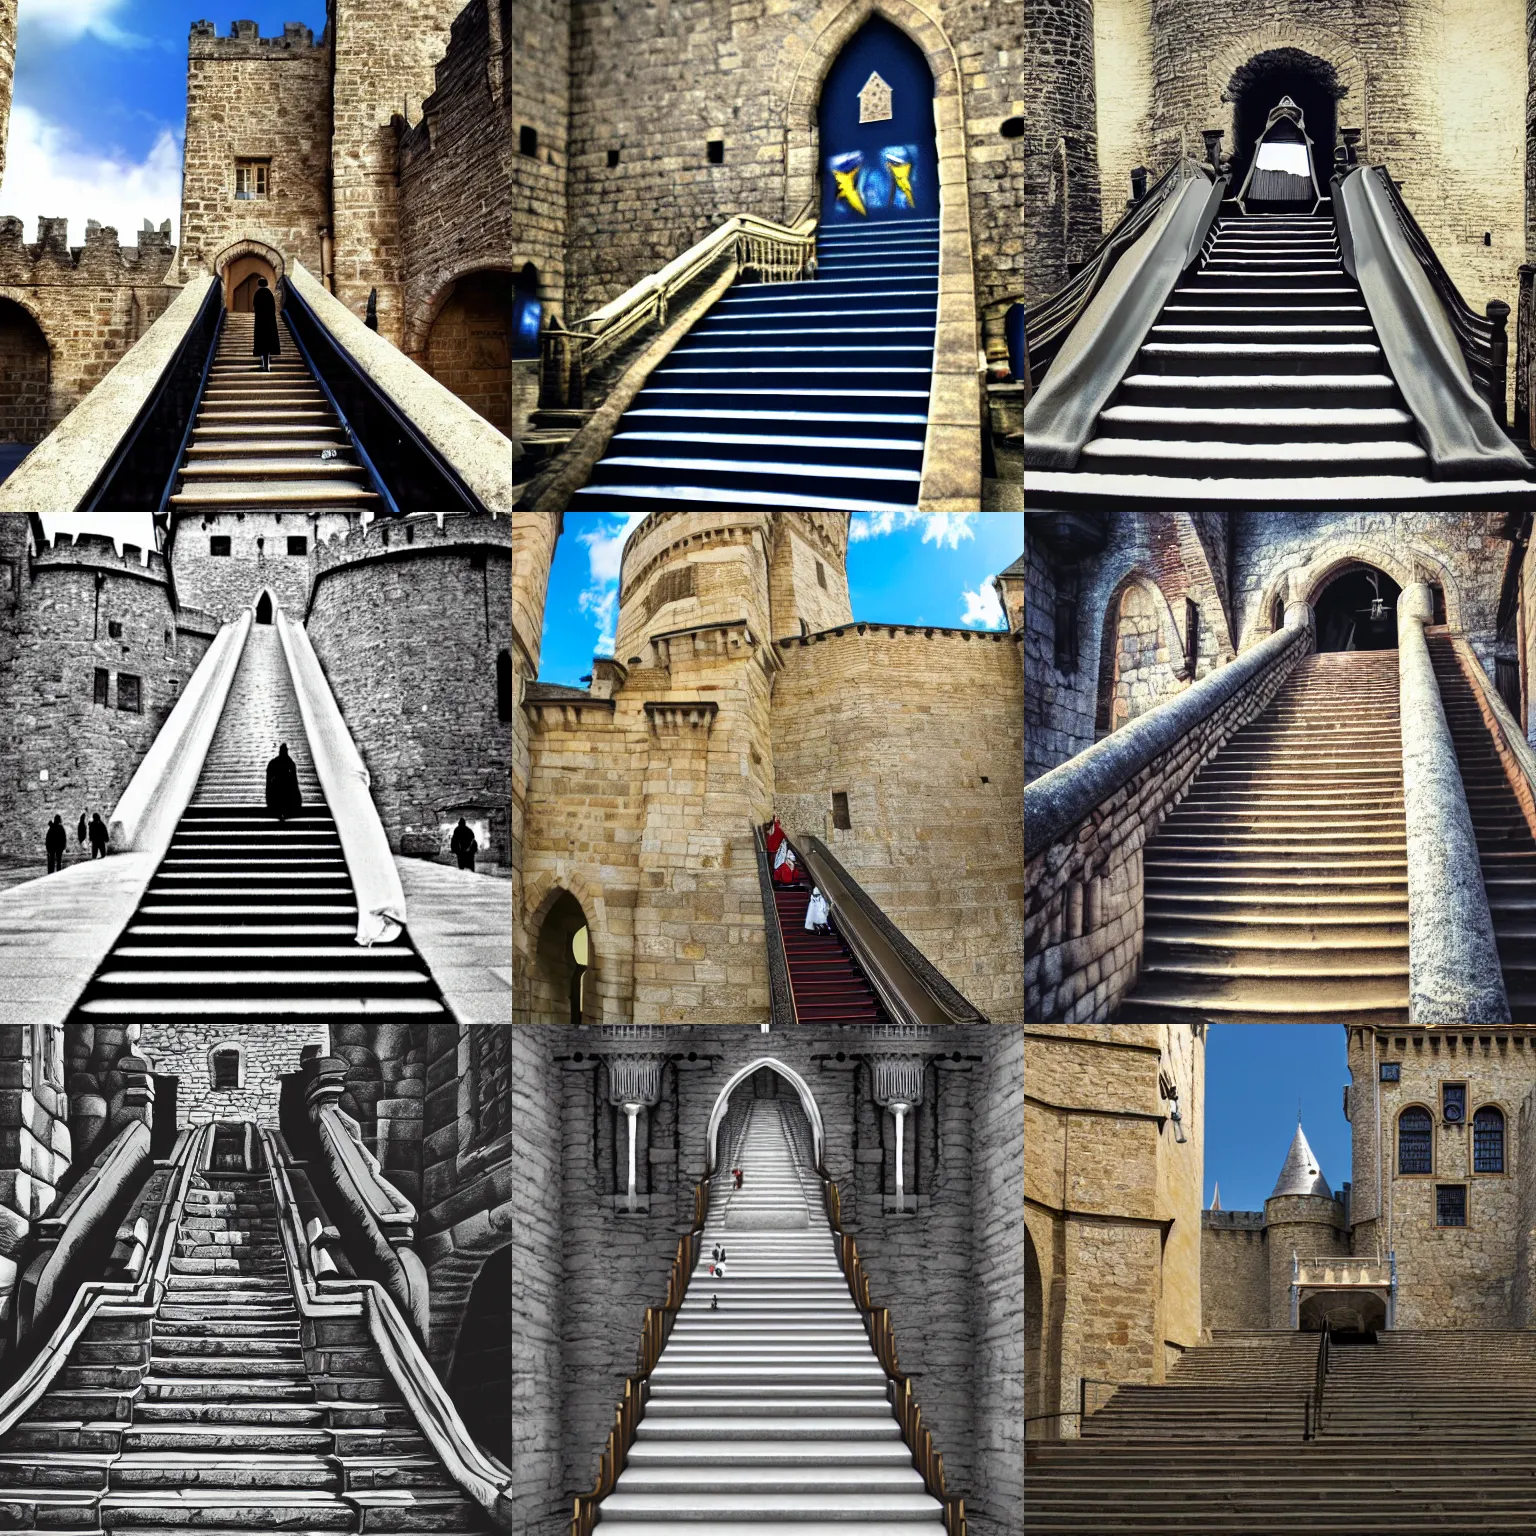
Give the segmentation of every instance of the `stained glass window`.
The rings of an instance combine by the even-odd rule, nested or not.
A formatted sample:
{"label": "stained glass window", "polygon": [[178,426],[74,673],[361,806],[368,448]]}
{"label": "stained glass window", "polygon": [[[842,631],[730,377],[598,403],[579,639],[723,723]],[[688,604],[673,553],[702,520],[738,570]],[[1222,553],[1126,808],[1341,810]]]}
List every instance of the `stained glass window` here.
{"label": "stained glass window", "polygon": [[1380,1082],[1390,1082],[1395,1083],[1400,1081],[1401,1073],[1401,1064],[1397,1062],[1380,1062],[1379,1078]]}
{"label": "stained glass window", "polygon": [[1404,1174],[1426,1174],[1432,1172],[1431,1151],[1431,1118],[1427,1110],[1415,1107],[1405,1110],[1399,1119],[1399,1173]]}
{"label": "stained glass window", "polygon": [[476,1142],[487,1142],[507,1133],[510,1128],[510,1029],[494,1026],[477,1026],[470,1031],[475,1079]]}
{"label": "stained glass window", "polygon": [[1443,1118],[1449,1124],[1464,1124],[1466,1113],[1466,1090],[1464,1084],[1444,1084],[1442,1088],[1443,1096]]}
{"label": "stained glass window", "polygon": [[1476,1112],[1474,1119],[1474,1171],[1480,1173],[1502,1173],[1504,1169],[1504,1117],[1500,1109],[1485,1107]]}
{"label": "stained glass window", "polygon": [[1467,1225],[1466,1204],[1466,1187],[1462,1185],[1441,1185],[1436,1188],[1436,1225],[1443,1227],[1463,1227]]}

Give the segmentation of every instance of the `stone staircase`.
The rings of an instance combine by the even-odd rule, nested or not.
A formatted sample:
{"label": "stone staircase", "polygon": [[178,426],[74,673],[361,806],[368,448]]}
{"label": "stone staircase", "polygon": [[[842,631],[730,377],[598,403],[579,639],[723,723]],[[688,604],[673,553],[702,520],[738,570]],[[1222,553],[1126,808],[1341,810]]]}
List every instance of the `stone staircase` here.
{"label": "stone staircase", "polygon": [[1536,841],[1500,758],[1474,688],[1462,670],[1447,631],[1430,628],[1426,636],[1442,702],[1452,736],[1475,834],[1513,1022],[1536,1023]]}
{"label": "stone staircase", "polygon": [[361,1323],[304,1324],[297,1310],[279,1237],[275,1197],[266,1175],[211,1173],[194,1175],[162,1302],[150,1322],[96,1320],[48,1391],[0,1441],[0,1504],[6,1529],[74,1530],[88,1536],[121,1531],[138,1536],[232,1536],[236,1533],[401,1532],[485,1533],[492,1529],[481,1509],[453,1485],[405,1409]]}
{"label": "stone staircase", "polygon": [[[296,1027],[357,1018],[419,1021],[445,1017],[440,995],[405,933],[391,943],[363,947],[355,942],[357,908],[336,829],[323,797],[277,631],[271,625],[253,624],[196,790],[140,906],[85,991],[72,1017],[83,1025],[192,1019],[220,1023],[235,1037],[250,1018],[291,1020]],[[304,805],[301,813],[279,824],[265,806],[265,765],[285,741],[297,767]]]}
{"label": "stone staircase", "polygon": [[[725,1147],[695,1272],[670,1337],[651,1376],[650,1391],[624,1471],[599,1509],[599,1524],[612,1523],[628,1536],[676,1536],[681,1529],[761,1536],[942,1536],[942,1507],[925,1489],[891,1407],[885,1381],[837,1260],[830,1227],[819,1201],[810,1199],[775,1101],[754,1103],[735,1160],[745,1173],[741,1192],[730,1191]],[[726,1278],[710,1276],[711,1251],[718,1243],[726,1248]]]}
{"label": "stone staircase", "polygon": [[[1479,1332],[1382,1332],[1374,1344],[1334,1345],[1326,1388],[1322,1438],[1302,1442],[1302,1413],[1276,1406],[1291,1425],[1291,1444],[1244,1434],[1242,1419],[1226,1420],[1221,1399],[1239,1383],[1286,1398],[1308,1394],[1315,1369],[1318,1335],[1247,1335],[1242,1343],[1187,1351],[1164,1387],[1135,1389],[1112,1420],[1104,1417],[1120,1401],[1124,1388],[1084,1425],[1084,1438],[1026,1445],[1025,1528],[1034,1536],[1146,1533],[1156,1536],[1293,1536],[1300,1531],[1342,1536],[1439,1536],[1530,1531],[1531,1485],[1536,1476],[1536,1337],[1526,1330]],[[1211,1382],[1204,1388],[1174,1385],[1174,1375]]]}
{"label": "stone staircase", "polygon": [[1145,938],[1141,976],[1117,1017],[1124,1023],[1166,1019],[1256,1022],[1332,1021],[1406,1023],[1408,1000],[1407,866],[1396,650],[1314,654],[1303,659],[1261,716],[1232,736],[1148,843],[1144,854]]}
{"label": "stone staircase", "polygon": [[803,1024],[819,1022],[890,1022],[888,1014],[854,953],[834,927],[826,934],[805,929],[805,919],[812,892],[808,884],[774,885],[773,890],[798,1021]]}
{"label": "stone staircase", "polygon": [[262,372],[252,352],[254,315],[226,312],[218,347],[198,409],[192,437],[169,506],[185,510],[278,509],[312,510],[338,506],[372,508],[379,504],[351,443],[280,315],[279,330],[283,353],[272,359],[270,371]]}
{"label": "stone staircase", "polygon": [[1534,487],[1525,479],[1436,481],[1386,360],[1359,287],[1343,268],[1329,199],[1317,215],[1223,215],[1204,261],[1180,280],[1071,471],[1027,471],[1030,505],[1038,510],[1159,508],[1187,503],[1280,509],[1402,508],[1488,508],[1525,503]]}
{"label": "stone staircase", "polygon": [[938,218],[899,218],[820,231],[816,279],[789,283],[736,282],[656,369],[621,419],[606,453],[572,503],[577,509],[630,509],[665,505],[873,511],[916,507],[922,469],[936,325],[939,255]]}

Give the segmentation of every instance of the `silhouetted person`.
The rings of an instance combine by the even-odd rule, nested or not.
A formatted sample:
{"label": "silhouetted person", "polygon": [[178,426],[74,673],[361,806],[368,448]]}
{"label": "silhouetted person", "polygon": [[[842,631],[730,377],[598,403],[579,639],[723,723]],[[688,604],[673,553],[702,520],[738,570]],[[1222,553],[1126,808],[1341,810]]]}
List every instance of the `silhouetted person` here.
{"label": "silhouetted person", "polygon": [[257,289],[253,297],[252,308],[255,316],[253,350],[260,358],[259,371],[270,371],[270,358],[281,353],[276,317],[275,297],[264,278],[259,277]]}
{"label": "silhouetted person", "polygon": [[298,782],[296,766],[288,753],[287,743],[282,743],[277,756],[268,763],[266,771],[266,801],[268,809],[276,814],[279,822],[297,813],[303,804]]}
{"label": "silhouetted person", "polygon": [[87,814],[83,809],[77,827],[77,839],[82,848],[86,844],[88,835]]}
{"label": "silhouetted person", "polygon": [[102,821],[98,813],[94,813],[89,826],[89,833],[92,860],[106,856],[109,839],[108,828]]}
{"label": "silhouetted person", "polygon": [[742,1188],[743,1176],[743,1170],[737,1167],[733,1172],[735,1183],[735,1189],[739,1190]]}
{"label": "silhouetted person", "polygon": [[67,845],[67,835],[61,816],[56,815],[45,833],[45,846],[48,861],[47,874],[62,870],[64,852]]}
{"label": "silhouetted person", "polygon": [[462,816],[451,838],[450,849],[457,856],[458,868],[473,871],[475,866],[475,856],[478,846],[478,841]]}

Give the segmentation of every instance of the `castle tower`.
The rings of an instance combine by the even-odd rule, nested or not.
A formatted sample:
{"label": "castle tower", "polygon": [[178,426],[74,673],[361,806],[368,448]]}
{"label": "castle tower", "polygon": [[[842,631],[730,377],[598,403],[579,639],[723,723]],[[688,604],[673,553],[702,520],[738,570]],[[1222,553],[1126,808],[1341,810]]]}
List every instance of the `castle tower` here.
{"label": "castle tower", "polygon": [[1349,1251],[1342,1204],[1335,1198],[1299,1123],[1274,1191],[1264,1204],[1270,1263],[1269,1290],[1270,1328],[1290,1328],[1290,1294],[1293,1254],[1303,1258],[1346,1255]]}
{"label": "castle tower", "polygon": [[179,601],[231,623],[269,588],[285,614],[301,623],[309,603],[312,553],[326,542],[346,536],[363,516],[356,512],[215,512],[157,514],[165,531],[164,546]]}

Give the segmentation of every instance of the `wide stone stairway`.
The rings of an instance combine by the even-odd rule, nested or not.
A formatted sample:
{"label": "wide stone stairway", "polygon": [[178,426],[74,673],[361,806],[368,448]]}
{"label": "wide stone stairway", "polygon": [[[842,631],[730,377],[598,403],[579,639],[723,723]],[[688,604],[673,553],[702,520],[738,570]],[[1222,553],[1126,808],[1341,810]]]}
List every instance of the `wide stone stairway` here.
{"label": "wide stone stairway", "polygon": [[148,1369],[132,1322],[93,1322],[48,1390],[0,1443],[0,1516],[6,1529],[68,1530],[94,1536],[120,1530],[151,1536],[286,1532],[487,1532],[491,1528],[481,1509],[452,1484],[400,1400],[366,1334],[342,1348],[320,1349],[297,1310],[278,1231],[275,1198],[267,1175],[195,1174],[163,1298],[150,1324]]}
{"label": "wide stone stairway", "polygon": [[618,424],[605,455],[571,505],[580,510],[671,505],[872,511],[916,507],[923,460],[937,313],[939,243],[938,218],[911,218],[823,229],[817,235],[818,265],[815,280],[785,283],[737,282],[657,367]]}
{"label": "wide stone stairway", "polygon": [[[406,935],[368,948],[355,943],[357,907],[336,829],[323,797],[278,634],[272,625],[253,624],[194,796],[139,907],[86,990],[72,1017],[81,1023],[193,1019],[221,1022],[235,1038],[249,1019],[285,1019],[304,1026],[359,1017],[406,1022],[441,1018],[446,1013],[438,991]],[[285,741],[296,764],[304,803],[301,813],[280,823],[265,806],[265,765]]]}
{"label": "wide stone stairway", "polygon": [[1427,630],[1428,647],[1456,754],[1477,841],[1484,881],[1513,1022],[1536,1023],[1536,842],[1494,743],[1477,694],[1461,668],[1448,632]]}
{"label": "wide stone stairway", "polygon": [[[1025,1529],[1040,1536],[1099,1533],[1149,1533],[1153,1536],[1293,1536],[1304,1531],[1340,1536],[1439,1536],[1529,1532],[1536,1458],[1536,1339],[1529,1331],[1394,1331],[1350,1345],[1336,1341],[1329,1353],[1320,1437],[1304,1441],[1305,1408],[1314,1386],[1319,1334],[1215,1334],[1215,1344],[1186,1352],[1163,1387],[1122,1388],[1084,1422],[1082,1439],[1026,1443]],[[1265,1433],[1254,1432],[1265,1392],[1274,1400]]]}
{"label": "wide stone stairway", "polygon": [[1145,940],[1141,976],[1116,1017],[1122,1022],[1180,1021],[1406,1023],[1408,1003],[1408,904],[1397,655],[1394,651],[1316,653],[1303,659],[1263,713],[1231,737],[1149,841],[1144,852]]}
{"label": "wide stone stairway", "polygon": [[224,510],[248,507],[304,510],[336,506],[371,508],[378,502],[349,439],[280,315],[279,332],[283,352],[272,359],[270,371],[260,371],[253,353],[254,315],[226,312],[218,347],[199,406],[192,435],[169,506],[186,510]]}
{"label": "wide stone stairway", "polygon": [[1153,508],[1184,504],[1305,509],[1495,507],[1529,499],[1533,485],[1525,479],[1434,480],[1357,284],[1344,270],[1328,198],[1316,215],[1223,215],[1206,256],[1179,281],[1071,471],[1027,471],[1030,504],[1038,510]]}
{"label": "wide stone stairway", "polygon": [[[818,1181],[798,1163],[777,1102],[755,1102],[737,1147],[722,1146],[700,1256],[672,1333],[651,1376],[650,1393],[623,1473],[599,1509],[599,1524],[612,1522],[629,1536],[675,1536],[703,1531],[763,1536],[941,1536],[942,1507],[925,1489],[887,1397],[886,1381],[837,1260]],[[715,1245],[726,1248],[726,1278],[709,1275]],[[742,1191],[733,1191],[727,1170],[736,1165],[745,1172]]]}

